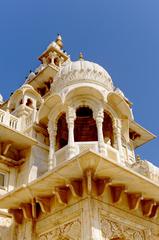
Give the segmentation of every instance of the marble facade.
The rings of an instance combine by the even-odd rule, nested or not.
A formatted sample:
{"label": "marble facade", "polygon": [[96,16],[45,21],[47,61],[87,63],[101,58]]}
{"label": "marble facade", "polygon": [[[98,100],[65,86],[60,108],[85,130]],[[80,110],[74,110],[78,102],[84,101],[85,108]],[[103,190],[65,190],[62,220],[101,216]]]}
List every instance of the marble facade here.
{"label": "marble facade", "polygon": [[95,63],[84,60],[81,53],[79,60],[73,62],[63,48],[62,38],[59,34],[57,39],[49,45],[39,58],[41,64],[34,72],[30,72],[24,84],[12,94],[5,103],[1,96],[0,105],[0,218],[0,239],[11,240],[38,240],[133,240],[159,240],[159,168],[135,155],[135,149],[156,137],[137,123],[134,119],[131,103],[121,90],[115,87],[109,74],[104,68]]}

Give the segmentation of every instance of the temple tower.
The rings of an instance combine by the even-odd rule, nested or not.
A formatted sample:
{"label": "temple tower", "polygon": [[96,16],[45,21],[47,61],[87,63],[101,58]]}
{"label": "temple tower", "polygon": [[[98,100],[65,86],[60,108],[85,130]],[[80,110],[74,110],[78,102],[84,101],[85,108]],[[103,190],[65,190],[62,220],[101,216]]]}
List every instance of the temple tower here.
{"label": "temple tower", "polygon": [[[40,57],[41,64],[35,71],[30,73],[23,86],[12,94],[9,100],[1,105],[0,114],[0,131],[10,131],[12,138],[0,137],[1,143],[1,164],[8,167],[8,177],[15,180],[12,188],[5,184],[4,192],[0,199],[0,208],[9,210],[0,217],[10,219],[10,226],[6,227],[10,235],[8,239],[27,240],[33,239],[46,240],[52,239],[79,240],[159,240],[159,218],[158,214],[159,204],[159,169],[147,161],[135,156],[135,149],[153,139],[154,135],[139,125],[134,119],[131,102],[125,96],[121,90],[115,87],[111,78],[107,71],[98,64],[85,60],[81,53],[78,61],[71,61],[70,57],[63,49],[62,37],[58,35],[56,41],[51,43]],[[5,123],[4,118],[15,119],[17,124],[11,124],[10,120]],[[7,239],[4,231],[0,239]],[[10,155],[15,148],[17,155]],[[9,155],[12,161],[9,165]]]}

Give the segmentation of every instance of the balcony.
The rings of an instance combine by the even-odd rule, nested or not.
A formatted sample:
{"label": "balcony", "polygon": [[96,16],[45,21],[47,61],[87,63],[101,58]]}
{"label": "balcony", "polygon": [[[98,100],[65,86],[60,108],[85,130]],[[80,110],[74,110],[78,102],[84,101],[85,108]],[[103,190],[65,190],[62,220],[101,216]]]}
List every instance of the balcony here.
{"label": "balcony", "polygon": [[[22,131],[22,125],[21,118],[18,118],[8,112],[6,112],[1,109],[0,110],[0,143],[11,144],[17,149],[19,150],[22,149],[29,147],[35,144],[36,142],[33,138],[26,136]],[[26,124],[24,121],[24,126],[26,126]]]}
{"label": "balcony", "polygon": [[[0,124],[1,124],[14,130],[21,131],[23,131],[22,132],[31,127],[34,121],[35,121],[36,115],[36,111],[30,111],[30,108],[26,106],[25,105],[26,110],[28,113],[24,121],[23,122],[20,120],[22,119],[17,117],[12,114],[1,109],[0,110]],[[18,110],[20,111],[22,107],[22,105],[21,105]]]}
{"label": "balcony", "polygon": [[18,118],[8,112],[6,112],[1,109],[0,110],[0,124],[2,124],[14,130],[16,130],[20,131],[21,129],[21,119]]}
{"label": "balcony", "polygon": [[[97,153],[99,153],[98,147],[98,143],[97,141],[93,141],[91,142],[75,142],[76,155],[77,155],[88,150],[92,150]],[[68,145],[66,145],[66,146],[62,148],[55,152],[56,161],[57,165],[65,161],[66,160],[68,160]],[[117,162],[119,161],[119,155],[118,151],[114,148],[107,144],[105,144],[106,152],[106,157]]]}

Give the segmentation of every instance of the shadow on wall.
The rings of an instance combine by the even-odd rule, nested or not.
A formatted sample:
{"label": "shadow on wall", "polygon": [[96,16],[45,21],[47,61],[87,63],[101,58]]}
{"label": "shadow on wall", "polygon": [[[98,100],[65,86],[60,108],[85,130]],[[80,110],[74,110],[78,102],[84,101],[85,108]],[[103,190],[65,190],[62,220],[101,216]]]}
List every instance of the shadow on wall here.
{"label": "shadow on wall", "polygon": [[11,238],[11,227],[0,226],[0,240],[10,240]]}

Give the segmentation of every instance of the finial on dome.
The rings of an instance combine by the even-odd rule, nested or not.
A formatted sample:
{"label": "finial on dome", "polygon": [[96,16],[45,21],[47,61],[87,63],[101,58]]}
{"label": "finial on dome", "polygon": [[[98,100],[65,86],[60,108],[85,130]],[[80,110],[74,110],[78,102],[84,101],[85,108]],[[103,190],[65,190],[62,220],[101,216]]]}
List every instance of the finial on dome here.
{"label": "finial on dome", "polygon": [[58,34],[55,42],[56,42],[57,45],[62,49],[63,48],[63,44],[61,35],[59,34]]}
{"label": "finial on dome", "polygon": [[84,60],[84,57],[82,52],[80,52],[79,59],[80,60]]}

